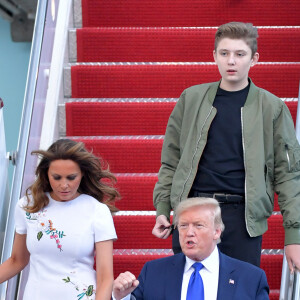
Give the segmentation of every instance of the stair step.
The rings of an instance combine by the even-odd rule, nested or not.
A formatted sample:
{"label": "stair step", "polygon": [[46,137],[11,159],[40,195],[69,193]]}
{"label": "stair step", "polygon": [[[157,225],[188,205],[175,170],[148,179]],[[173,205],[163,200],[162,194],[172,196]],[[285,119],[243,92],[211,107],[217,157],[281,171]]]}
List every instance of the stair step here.
{"label": "stair step", "polygon": [[[167,254],[163,253],[161,254],[136,254],[126,255],[114,254],[114,272],[115,278],[121,273],[127,271],[131,271],[137,278],[144,264],[148,261],[169,256],[173,253]],[[280,290],[280,285],[281,273],[282,267],[283,255],[262,255],[261,260],[261,267],[266,273],[268,280],[269,285],[271,290]]]}
{"label": "stair step", "polygon": [[[101,28],[85,28],[69,31],[69,40],[72,44],[72,48],[77,48],[77,57],[73,57],[73,61],[84,62],[194,62],[198,61],[205,62],[214,62],[212,52],[214,46],[214,38],[217,27],[211,28],[207,27],[203,28],[155,28],[151,27],[145,28],[133,28],[129,27],[121,28],[114,28],[105,27]],[[258,41],[260,57],[259,62],[276,62],[280,61],[291,62],[296,62],[300,61],[300,55],[299,51],[300,43],[300,27],[264,27],[258,29],[259,37]],[[289,51],[285,51],[288,44],[289,46]],[[276,47],[274,47],[274,41],[276,41]]]}
{"label": "stair step", "polygon": [[[143,213],[135,215],[114,215],[114,222],[118,236],[118,240],[114,244],[114,249],[130,249],[134,248],[147,249],[171,249],[171,238],[165,239],[159,239],[152,235],[152,231],[156,217],[153,211],[153,215],[144,215]],[[282,249],[284,245],[284,232],[282,224],[282,219],[281,215],[273,215],[268,219],[269,229],[263,236],[262,249]]]}
{"label": "stair step", "polygon": [[[117,180],[116,186],[121,194],[121,199],[115,203],[119,210],[124,211],[148,211],[155,210],[153,203],[153,190],[156,183],[158,179],[157,174],[153,174],[116,174]],[[280,211],[277,200],[277,196],[275,193],[274,209],[275,213]]]}
{"label": "stair step", "polygon": [[[69,102],[65,104],[66,132],[67,136],[89,136],[138,135],[164,135],[169,117],[176,103],[177,99],[173,99],[173,101],[165,101],[163,99],[160,101],[113,101]],[[296,119],[298,101],[285,101],[290,110],[294,123]]]}
{"label": "stair step", "polygon": [[169,117],[176,103],[175,101],[171,102],[166,102],[163,101],[159,102],[80,102],[66,103],[66,134],[71,136],[72,135],[82,136],[86,135],[90,136],[103,135],[164,135]]}
{"label": "stair step", "polygon": [[[65,96],[76,98],[178,98],[185,88],[201,83],[217,81],[221,78],[215,64],[192,64],[188,63],[180,64],[167,64],[104,64],[76,65],[65,69]],[[279,97],[286,98],[296,98],[298,94],[299,83],[297,79],[300,73],[300,63],[262,63],[257,65],[250,70],[250,76],[257,86],[264,88]],[[72,90],[70,87],[72,81]]]}
{"label": "stair step", "polygon": [[172,249],[172,240],[170,236],[168,239],[160,239],[152,235],[152,230],[155,223],[155,215],[132,215],[128,216],[116,215],[112,218],[114,218],[114,222],[118,238],[114,243],[114,249]]}
{"label": "stair step", "polygon": [[88,150],[92,150],[95,155],[102,157],[103,160],[109,164],[110,170],[114,173],[158,173],[160,166],[160,160],[163,141],[163,136],[156,136],[142,137],[135,136],[131,137],[127,136],[128,137],[109,137],[105,138],[97,137],[68,137],[74,140],[84,142]]}
{"label": "stair step", "polygon": [[116,207],[121,210],[132,211],[150,211],[155,209],[153,203],[153,190],[158,178],[157,179],[157,174],[117,174],[117,182],[116,186],[120,192],[121,198],[120,200],[116,202]]}
{"label": "stair step", "polygon": [[270,300],[279,300],[280,296],[280,290],[270,290],[269,297]]}
{"label": "stair step", "polygon": [[284,236],[283,219],[281,214],[276,214],[278,215],[272,215],[268,220],[268,228],[267,232],[263,235],[262,246],[263,249],[283,249],[284,247]]}
{"label": "stair step", "polygon": [[230,3],[226,1],[218,0],[205,1],[197,0],[182,0],[178,1],[170,0],[153,0],[149,1],[131,0],[100,0],[82,0],[82,23],[84,27],[96,27],[107,26],[112,27],[129,26],[133,27],[146,26],[185,26],[189,27],[194,26],[215,26],[232,21],[233,17],[237,20],[244,22],[250,22],[257,26],[290,25],[300,25],[299,21],[300,9],[298,0],[288,2],[277,0],[266,0],[262,1],[256,0]]}

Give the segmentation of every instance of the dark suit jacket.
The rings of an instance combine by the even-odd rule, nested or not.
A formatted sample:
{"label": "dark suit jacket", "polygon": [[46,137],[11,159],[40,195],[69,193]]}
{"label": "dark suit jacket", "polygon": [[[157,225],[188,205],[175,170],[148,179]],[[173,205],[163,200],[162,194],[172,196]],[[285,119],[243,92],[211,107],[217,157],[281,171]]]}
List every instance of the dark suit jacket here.
{"label": "dark suit jacket", "polygon": [[[268,300],[269,289],[265,273],[259,268],[252,265],[229,257],[219,252],[220,261],[219,278],[217,300]],[[132,294],[131,299],[142,300],[180,300],[183,275],[185,263],[185,256],[181,253],[168,257],[147,262],[144,266],[138,278],[140,284]]]}

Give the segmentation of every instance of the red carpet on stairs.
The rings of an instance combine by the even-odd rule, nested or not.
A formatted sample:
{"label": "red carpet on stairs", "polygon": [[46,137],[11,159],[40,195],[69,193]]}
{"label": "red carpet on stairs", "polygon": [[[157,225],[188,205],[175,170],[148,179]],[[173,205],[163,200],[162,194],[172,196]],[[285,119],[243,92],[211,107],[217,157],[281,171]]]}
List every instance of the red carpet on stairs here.
{"label": "red carpet on stairs", "polygon": [[[178,98],[183,90],[192,85],[219,80],[220,76],[212,56],[216,26],[231,21],[239,21],[250,22],[259,27],[258,51],[260,55],[260,63],[250,70],[250,76],[256,85],[268,90],[284,100],[291,112],[294,122],[296,118],[300,68],[300,1],[263,0],[233,1],[213,0],[209,1],[191,0],[81,0],[82,27],[70,32],[71,38],[77,42],[71,60],[77,64],[70,64],[65,73],[68,79],[65,83],[65,96],[74,98],[65,103],[66,123],[66,135],[73,139],[83,141],[89,149],[103,158],[117,178],[116,185],[121,195],[121,200],[116,201],[116,206],[122,211],[113,217],[119,239],[114,243],[114,275],[130,269],[137,277],[145,261],[173,254],[171,250],[171,239],[161,240],[154,237],[151,232],[155,221],[155,211],[153,205],[152,194],[160,164],[161,151],[166,125],[170,114]],[[269,229],[263,237],[263,252],[261,266],[266,272],[271,291],[270,300],[279,300],[284,233],[276,195],[273,215],[268,220]]]}
{"label": "red carpet on stairs", "polygon": [[[201,60],[201,62],[213,62],[212,46],[214,43],[214,37],[216,28],[144,28],[140,27],[120,28],[103,27],[101,28],[83,28],[77,30],[77,62],[184,62],[196,62]],[[300,28],[291,27],[277,28],[271,28],[267,27],[258,29],[259,36],[258,43],[260,57],[260,61],[277,62],[295,62],[300,60],[300,56],[299,49],[295,46],[300,43]],[[292,45],[287,52],[286,45]],[[276,40],[276,47],[274,47],[274,40]]]}
{"label": "red carpet on stairs", "polygon": [[[84,102],[75,102],[66,104],[67,135],[84,136],[104,136],[108,135],[112,136],[116,134],[121,135],[164,135],[169,117],[176,103],[175,101],[169,102],[161,100],[163,101],[147,102],[92,102],[88,103]],[[112,110],[119,120],[117,122],[111,115]],[[96,121],[101,120],[101,122]]]}
{"label": "red carpet on stairs", "polygon": [[[152,211],[154,210],[152,193],[156,182],[157,182],[157,174],[151,173],[146,174],[140,173],[133,173],[129,174],[117,174],[117,183],[116,185],[121,195],[121,200],[116,202],[116,206],[122,211]],[[275,195],[274,207],[274,211],[278,213],[279,209],[277,198],[277,195]],[[272,231],[272,235],[276,236],[276,230],[278,229],[278,225],[274,232],[273,223],[271,225],[269,219],[269,227]],[[283,235],[283,229],[281,225],[279,225],[279,232]],[[276,216],[275,219],[281,217],[282,216]]]}
{"label": "red carpet on stairs", "polygon": [[121,200],[116,202],[116,207],[121,210],[130,211],[149,211],[154,210],[152,193],[156,182],[157,182],[157,174],[118,174],[117,177],[117,187],[119,191],[121,196]]}
{"label": "red carpet on stairs", "polygon": [[125,27],[165,27],[172,26],[176,27],[180,26],[184,27],[205,26],[217,26],[232,21],[250,22],[258,26],[293,26],[300,25],[300,9],[298,1],[267,0],[261,1],[254,0],[242,1],[235,1],[213,0],[209,1],[193,0],[142,0],[82,0],[82,18],[84,27],[97,27],[101,26],[114,27],[124,26]]}
{"label": "red carpet on stairs", "polygon": [[[200,64],[152,65],[139,64],[137,65],[94,65],[96,66],[83,65],[73,66],[71,70],[72,86],[72,97],[76,98],[177,98],[185,88],[196,84],[210,82],[219,80],[220,76],[215,65]],[[299,80],[294,79],[299,78],[300,70],[300,63],[288,64],[259,64],[253,67],[250,72],[250,76],[257,86],[264,88],[280,97],[289,98],[298,97]]]}
{"label": "red carpet on stairs", "polygon": [[[161,101],[146,102],[112,102],[108,101],[90,102],[75,102],[65,103],[66,111],[67,135],[72,136],[103,136],[124,135],[164,135],[167,123],[170,115],[176,103],[175,101],[165,101],[162,98]],[[297,101],[286,101],[295,124],[297,112]],[[112,112],[118,117],[118,122],[111,116]]]}
{"label": "red carpet on stairs", "polygon": [[160,167],[160,161],[163,139],[154,136],[146,139],[142,138],[119,137],[113,138],[98,138],[74,139],[83,141],[88,149],[92,150],[95,155],[99,155],[107,162],[109,162],[110,170],[115,173],[157,173]]}
{"label": "red carpet on stairs", "polygon": [[[167,249],[171,248],[171,239],[158,239],[152,235],[152,229],[155,222],[155,215],[153,211],[153,215],[147,215],[143,214],[137,215],[120,215],[114,216],[114,221],[118,235],[118,240],[114,244],[114,249]],[[281,215],[273,215],[268,219],[269,229],[263,237],[263,249],[282,249],[284,245],[284,233],[282,225],[282,219]]]}

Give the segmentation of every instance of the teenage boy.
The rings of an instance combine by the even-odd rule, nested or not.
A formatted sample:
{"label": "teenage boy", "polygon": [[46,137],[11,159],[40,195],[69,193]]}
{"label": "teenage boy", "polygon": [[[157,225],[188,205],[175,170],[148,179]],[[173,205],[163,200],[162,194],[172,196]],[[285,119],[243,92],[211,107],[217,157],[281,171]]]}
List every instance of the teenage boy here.
{"label": "teenage boy", "polygon": [[[300,147],[295,135],[293,122],[289,111],[283,101],[267,91],[255,86],[248,76],[249,70],[258,62],[259,56],[257,52],[257,29],[250,24],[232,22],[219,27],[215,36],[215,47],[213,55],[222,79],[218,82],[203,84],[190,87],[183,92],[170,117],[167,127],[162,152],[162,162],[154,192],[154,202],[157,212],[156,223],[151,233],[160,238],[166,238],[171,234],[170,211],[175,209],[180,202],[188,197],[212,197],[218,200],[221,206],[223,220],[225,228],[219,248],[223,253],[259,266],[260,262],[262,235],[267,229],[267,218],[273,213],[274,193],[277,192],[285,231],[285,252],[290,270],[293,271],[295,266],[300,270]],[[178,231],[175,227],[172,239],[172,247],[175,254],[181,251],[178,239]]]}

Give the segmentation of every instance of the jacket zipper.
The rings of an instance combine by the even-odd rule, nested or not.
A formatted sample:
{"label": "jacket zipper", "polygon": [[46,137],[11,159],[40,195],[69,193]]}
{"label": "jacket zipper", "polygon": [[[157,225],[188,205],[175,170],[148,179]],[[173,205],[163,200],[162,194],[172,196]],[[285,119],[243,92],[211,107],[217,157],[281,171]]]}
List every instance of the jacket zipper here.
{"label": "jacket zipper", "polygon": [[213,108],[213,106],[212,106],[205,120],[201,129],[199,137],[197,141],[195,150],[193,154],[192,159],[191,167],[189,171],[188,175],[183,185],[182,192],[181,192],[179,197],[179,201],[180,203],[182,199],[181,199],[184,192],[185,187],[188,180],[191,175],[191,173],[193,169],[193,161],[196,154],[197,153],[198,145],[200,141],[202,136],[202,132],[205,124],[206,124],[207,120],[211,113]]}
{"label": "jacket zipper", "polygon": [[290,160],[289,154],[288,151],[288,146],[286,143],[285,146],[286,153],[288,166],[289,173],[291,171]]}
{"label": "jacket zipper", "polygon": [[244,134],[243,117],[243,106],[241,109],[241,121],[242,141],[243,153],[243,157],[245,173],[245,217],[246,229],[249,235],[250,236],[251,236],[248,229],[247,211],[247,171],[245,155],[245,149]]}

